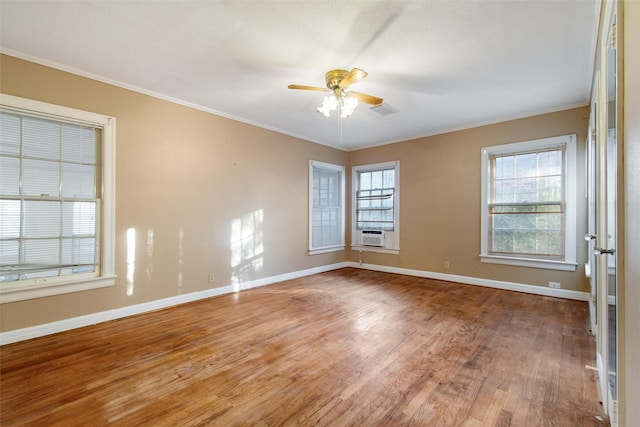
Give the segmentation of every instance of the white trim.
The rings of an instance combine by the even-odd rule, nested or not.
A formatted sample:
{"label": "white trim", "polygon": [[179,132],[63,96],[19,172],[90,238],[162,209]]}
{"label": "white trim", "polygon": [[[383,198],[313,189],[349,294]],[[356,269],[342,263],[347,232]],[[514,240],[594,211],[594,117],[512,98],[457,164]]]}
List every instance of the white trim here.
{"label": "white trim", "polygon": [[[238,288],[231,285],[224,286],[203,291],[189,293],[101,312],[15,330],[0,333],[0,345],[4,345],[91,325],[165,308],[181,304],[235,292]],[[243,290],[307,276],[347,267],[349,263],[343,262],[264,278],[241,283],[239,290]]]}
{"label": "white trim", "polygon": [[0,295],[0,304],[64,294],[82,291],[114,286],[116,275],[110,275],[108,276],[101,276],[86,278],[78,280],[71,280],[52,282],[43,282],[40,286],[36,285],[32,287],[18,287],[3,289]]}
{"label": "white trim", "polygon": [[[100,75],[75,68],[70,66],[31,55],[12,49],[0,47],[0,53],[34,63],[93,80],[183,106],[212,114],[232,120],[248,124],[265,129],[346,152],[349,152],[434,136],[520,119],[582,107],[590,105],[588,101],[567,104],[537,110],[522,114],[514,114],[497,119],[477,122],[462,126],[443,128],[427,133],[418,134],[400,139],[394,139],[378,143],[360,145],[356,147],[345,147],[343,144],[317,140],[310,140],[307,136],[226,113],[198,104],[173,97],[164,94]],[[600,2],[595,2],[598,11]],[[596,21],[601,14],[596,13]],[[595,58],[595,43],[593,50]],[[597,38],[597,31],[593,38]],[[589,99],[588,93],[585,99]]]}
{"label": "white trim", "polygon": [[[309,191],[308,198],[309,206],[308,217],[309,235],[308,233],[309,243],[309,255],[313,255],[330,252],[344,250],[345,246],[346,214],[346,168],[342,165],[328,163],[314,160],[309,160],[309,183],[308,187]],[[340,177],[340,240],[339,244],[319,246],[313,246],[313,201],[313,188],[314,168],[324,169],[340,173]]]}
{"label": "white trim", "polygon": [[372,252],[388,254],[394,254],[396,255],[400,253],[400,249],[399,248],[395,249],[379,247],[371,246],[354,245],[356,244],[352,245],[351,244],[351,249],[355,251],[362,252]]}
{"label": "white trim", "polygon": [[319,249],[309,250],[309,255],[314,255],[326,253],[342,251],[345,249],[345,245],[340,245],[342,246],[328,247]]}
{"label": "white trim", "polygon": [[569,262],[548,260],[539,259],[519,258],[508,257],[504,256],[486,255],[480,254],[480,261],[484,263],[488,263],[519,266],[535,268],[565,271],[576,271],[577,265],[578,264]]}
{"label": "white trim", "polygon": [[459,283],[463,284],[474,285],[519,292],[582,301],[590,301],[590,294],[586,292],[551,288],[541,286],[479,278],[418,270],[371,264],[360,264],[356,262],[349,262],[347,266],[355,268],[413,276]]}
{"label": "white trim", "polygon": [[[459,283],[554,297],[583,301],[590,301],[590,294],[585,292],[550,288],[540,286],[455,275],[371,264],[360,264],[356,262],[342,262],[269,277],[241,283],[239,290],[244,290],[348,267],[420,277]],[[0,333],[0,345],[4,345],[104,322],[165,308],[194,301],[232,293],[237,290],[232,284],[220,287],[176,296],[92,314],[77,317],[49,323]]]}
{"label": "white trim", "polygon": [[115,192],[116,118],[96,113],[14,96],[0,93],[0,103],[7,111],[15,111],[21,114],[36,114],[58,120],[72,119],[92,124],[102,129],[102,146],[103,154],[102,183],[103,187],[102,198],[100,252],[101,260],[99,273],[92,275],[73,275],[20,282],[19,286],[11,286],[10,282],[6,282],[4,288],[0,290],[0,304],[4,303],[106,287],[115,286]]}
{"label": "white trim", "polygon": [[[400,160],[372,164],[356,165],[352,167],[351,178],[351,186],[352,190],[351,201],[351,222],[350,226],[351,232],[351,247],[353,250],[385,253],[398,254],[400,249]],[[356,200],[357,190],[357,180],[358,172],[363,172],[374,171],[393,168],[395,170],[394,193],[394,231],[385,231],[385,248],[378,248],[361,245],[361,234],[357,228],[357,215],[356,210],[357,204]]]}
{"label": "white trim", "polygon": [[[576,256],[577,248],[576,232],[577,204],[576,182],[577,169],[576,134],[558,136],[481,148],[481,155],[482,159],[481,172],[481,262],[485,262],[512,265],[517,265],[567,271],[575,271],[577,266]],[[565,256],[563,261],[534,260],[527,258],[519,258],[515,256],[503,256],[489,255],[488,250],[488,206],[490,195],[489,159],[491,155],[513,153],[529,150],[537,150],[562,145],[566,146],[565,173]]]}

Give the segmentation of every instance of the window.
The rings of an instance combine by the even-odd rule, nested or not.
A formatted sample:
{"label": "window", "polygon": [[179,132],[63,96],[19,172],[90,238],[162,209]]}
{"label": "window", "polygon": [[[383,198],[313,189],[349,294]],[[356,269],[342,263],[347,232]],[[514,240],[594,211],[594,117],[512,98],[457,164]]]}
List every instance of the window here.
{"label": "window", "polygon": [[2,303],[113,285],[114,281],[113,264],[113,159],[115,119],[99,115],[1,94],[0,119],[0,291]]}
{"label": "window", "polygon": [[353,167],[352,175],[353,183],[353,223],[352,230],[354,246],[362,246],[362,231],[374,230],[384,232],[385,240],[384,248],[399,249],[399,197],[399,161]]}
{"label": "window", "polygon": [[345,181],[344,166],[337,165],[315,161],[310,161],[310,244],[309,249],[311,254],[340,250],[344,250],[345,192]]}
{"label": "window", "polygon": [[576,234],[575,226],[576,210],[575,190],[576,162],[576,135],[569,135],[492,147],[483,148],[482,181],[482,237],[481,260],[487,262],[566,270],[575,270]]}

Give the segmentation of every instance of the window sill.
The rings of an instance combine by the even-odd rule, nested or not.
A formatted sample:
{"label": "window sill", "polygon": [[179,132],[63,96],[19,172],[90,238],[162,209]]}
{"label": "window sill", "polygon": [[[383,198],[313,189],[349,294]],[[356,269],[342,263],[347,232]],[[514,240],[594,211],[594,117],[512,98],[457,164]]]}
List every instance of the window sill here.
{"label": "window sill", "polygon": [[545,269],[565,271],[576,271],[577,265],[575,262],[558,261],[522,258],[515,258],[491,255],[480,255],[481,262],[488,263],[527,267]]}
{"label": "window sill", "polygon": [[387,248],[371,246],[357,245],[352,245],[351,248],[352,250],[362,252],[372,252],[388,254],[399,254],[400,250],[395,248]]}
{"label": "window sill", "polygon": [[0,304],[26,300],[63,294],[107,287],[114,286],[116,275],[111,275],[71,281],[62,281],[39,284],[41,283],[20,287],[17,286],[0,290]]}
{"label": "window sill", "polygon": [[313,249],[309,249],[309,255],[313,255],[326,253],[342,251],[345,249],[345,245],[340,245],[342,246],[329,247]]}

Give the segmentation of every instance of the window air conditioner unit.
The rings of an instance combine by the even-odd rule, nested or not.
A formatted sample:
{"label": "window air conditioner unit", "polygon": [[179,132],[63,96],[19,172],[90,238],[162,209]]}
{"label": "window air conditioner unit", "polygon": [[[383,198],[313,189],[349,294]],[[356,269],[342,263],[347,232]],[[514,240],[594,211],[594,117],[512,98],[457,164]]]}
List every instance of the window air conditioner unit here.
{"label": "window air conditioner unit", "polygon": [[385,236],[384,231],[378,230],[361,230],[361,244],[366,246],[385,247]]}

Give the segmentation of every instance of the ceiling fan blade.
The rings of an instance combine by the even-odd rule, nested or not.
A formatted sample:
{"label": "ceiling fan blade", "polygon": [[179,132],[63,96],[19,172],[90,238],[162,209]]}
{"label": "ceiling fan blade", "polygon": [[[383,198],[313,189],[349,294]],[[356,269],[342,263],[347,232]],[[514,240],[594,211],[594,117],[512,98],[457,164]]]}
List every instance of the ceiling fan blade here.
{"label": "ceiling fan blade", "polygon": [[361,69],[354,68],[340,81],[339,86],[342,89],[346,89],[351,85],[363,79],[367,76],[367,72]]}
{"label": "ceiling fan blade", "polygon": [[378,106],[382,104],[383,103],[383,99],[370,95],[362,93],[351,91],[347,95],[352,95],[356,97],[359,101],[369,104],[373,106]]}
{"label": "ceiling fan blade", "polygon": [[291,84],[287,87],[290,89],[304,90],[319,91],[327,92],[330,90],[327,88],[323,88],[319,87],[302,85]]}

